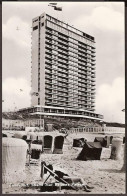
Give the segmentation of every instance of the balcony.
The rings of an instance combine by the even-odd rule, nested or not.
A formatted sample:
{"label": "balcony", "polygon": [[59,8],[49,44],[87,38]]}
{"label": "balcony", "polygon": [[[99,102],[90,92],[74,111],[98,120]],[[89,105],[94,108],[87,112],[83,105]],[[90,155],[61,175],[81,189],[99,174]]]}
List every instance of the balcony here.
{"label": "balcony", "polygon": [[87,88],[88,87],[84,84],[82,84],[78,83],[78,87],[81,88],[79,87],[83,87]]}
{"label": "balcony", "polygon": [[47,39],[45,41],[45,45],[48,46],[48,45],[52,45],[52,41]]}
{"label": "balcony", "polygon": [[52,56],[47,54],[46,53],[45,59],[47,59],[51,61],[52,60]]}
{"label": "balcony", "polygon": [[47,94],[51,95],[53,93],[51,92],[46,91],[45,94],[46,94],[49,95]]}
{"label": "balcony", "polygon": [[91,50],[94,54],[96,51],[95,47],[93,46],[92,45]]}
{"label": "balcony", "polygon": [[95,53],[91,53],[91,55],[92,57],[96,57]]}
{"label": "balcony", "polygon": [[50,86],[45,86],[45,89],[49,89],[52,90],[53,89],[52,85]]}
{"label": "balcony", "polygon": [[[51,80],[46,81],[48,80],[45,80],[45,84],[52,84],[52,80],[50,81]],[[49,79],[51,79],[47,77],[47,76],[44,78]]]}
{"label": "balcony", "polygon": [[95,74],[91,74],[92,79],[93,78],[96,78],[96,75]]}
{"label": "balcony", "polygon": [[68,70],[68,67],[64,65],[59,63],[58,66],[58,67],[63,68],[67,70]]}
{"label": "balcony", "polygon": [[63,41],[59,39],[58,40],[58,41],[60,44],[64,44],[62,45],[68,46],[68,42]]}
{"label": "balcony", "polygon": [[58,37],[64,39],[68,41],[68,36],[66,36],[63,34],[58,33]]}
{"label": "balcony", "polygon": [[95,82],[92,82],[91,84],[92,88],[94,86],[96,86]]}
{"label": "balcony", "polygon": [[89,96],[93,99],[95,99],[95,95],[93,95]]}
{"label": "balcony", "polygon": [[96,88],[95,87],[91,87],[92,92],[94,90],[95,92]]}
{"label": "balcony", "polygon": [[67,59],[69,57],[59,54],[58,53],[58,57],[65,59]]}
{"label": "balcony", "polygon": [[87,58],[87,55],[84,53],[79,53],[81,52],[78,53],[79,57],[83,58]]}
{"label": "balcony", "polygon": [[68,61],[64,60],[63,60],[60,58],[58,58],[58,62],[62,63],[66,65],[67,65]]}
{"label": "balcony", "polygon": [[52,75],[52,71],[51,71],[47,69],[45,69],[45,74],[51,76]]}
{"label": "balcony", "polygon": [[45,52],[46,53],[52,54],[52,50],[46,49]]}
{"label": "balcony", "polygon": [[87,59],[85,59],[78,57],[78,63],[87,63]]}
{"label": "balcony", "polygon": [[50,66],[46,64],[45,69],[49,69],[52,70],[52,66]]}
{"label": "balcony", "polygon": [[96,68],[94,65],[92,68],[91,66],[92,72],[94,72],[95,74]]}
{"label": "balcony", "polygon": [[52,36],[46,34],[46,38],[51,39],[52,39]]}
{"label": "balcony", "polygon": [[52,100],[52,96],[50,97],[51,96],[47,96],[45,97],[46,101],[51,100]]}
{"label": "balcony", "polygon": [[91,61],[92,67],[92,68],[96,65],[95,61]]}
{"label": "balcony", "polygon": [[64,69],[57,69],[59,74],[59,71],[61,73],[65,73],[68,78],[68,71]]}
{"label": "balcony", "polygon": [[91,77],[91,82],[95,82],[97,80],[92,78]]}
{"label": "balcony", "polygon": [[85,71],[87,71],[87,65],[84,65],[83,63],[83,65],[79,63],[77,64],[79,64],[78,71],[82,72],[82,70]]}
{"label": "balcony", "polygon": [[59,52],[63,54],[68,56],[68,52],[64,51],[65,50],[58,49],[58,53]]}
{"label": "balcony", "polygon": [[46,35],[48,33],[52,34],[52,29],[51,31],[46,28]]}
{"label": "balcony", "polygon": [[68,47],[62,46],[64,45],[60,45],[59,44],[58,49],[61,48],[67,51],[68,51]]}

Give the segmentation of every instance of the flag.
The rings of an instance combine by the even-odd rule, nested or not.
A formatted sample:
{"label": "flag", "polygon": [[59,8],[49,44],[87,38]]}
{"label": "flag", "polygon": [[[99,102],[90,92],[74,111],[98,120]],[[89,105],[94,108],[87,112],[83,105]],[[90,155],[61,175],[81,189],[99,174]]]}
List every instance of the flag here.
{"label": "flag", "polygon": [[122,112],[125,112],[125,109],[122,109]]}
{"label": "flag", "polygon": [[30,94],[33,96],[39,96],[39,93],[38,92],[34,92]]}
{"label": "flag", "polygon": [[57,5],[57,3],[48,3],[51,5]]}
{"label": "flag", "polygon": [[54,10],[61,11],[62,11],[62,7],[58,7],[56,6],[55,5]]}
{"label": "flag", "polygon": [[58,4],[56,3],[49,3],[48,7],[49,6],[54,7]]}

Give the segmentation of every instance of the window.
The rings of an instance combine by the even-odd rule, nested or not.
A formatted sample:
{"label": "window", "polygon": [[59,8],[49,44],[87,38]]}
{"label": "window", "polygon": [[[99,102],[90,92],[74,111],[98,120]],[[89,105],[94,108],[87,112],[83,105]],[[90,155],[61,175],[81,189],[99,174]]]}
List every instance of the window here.
{"label": "window", "polygon": [[38,19],[37,19],[33,21],[33,23],[38,21]]}
{"label": "window", "polygon": [[39,26],[35,26],[34,28],[33,26],[33,31],[39,28],[37,27]]}
{"label": "window", "polygon": [[40,105],[40,98],[38,98],[38,105]]}
{"label": "window", "polygon": [[42,23],[41,26],[44,26],[44,23]]}

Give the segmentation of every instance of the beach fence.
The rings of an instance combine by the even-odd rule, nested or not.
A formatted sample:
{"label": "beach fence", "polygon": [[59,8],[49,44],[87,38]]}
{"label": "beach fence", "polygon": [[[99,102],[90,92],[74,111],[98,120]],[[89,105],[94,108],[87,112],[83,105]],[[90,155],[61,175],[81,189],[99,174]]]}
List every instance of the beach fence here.
{"label": "beach fence", "polygon": [[103,126],[105,127],[85,127],[75,128],[71,128],[69,131],[69,133],[77,133],[81,132],[92,133],[98,133],[107,134],[111,134],[120,133],[125,134],[125,128],[123,127],[109,127]]}

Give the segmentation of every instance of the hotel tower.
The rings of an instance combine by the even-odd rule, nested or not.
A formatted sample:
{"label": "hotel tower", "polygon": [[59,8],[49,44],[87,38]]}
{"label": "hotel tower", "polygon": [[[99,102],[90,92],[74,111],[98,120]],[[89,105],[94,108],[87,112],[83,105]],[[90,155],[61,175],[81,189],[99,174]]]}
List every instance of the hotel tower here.
{"label": "hotel tower", "polygon": [[42,114],[54,115],[59,116],[81,117],[85,118],[102,120],[103,116],[95,113],[95,109],[96,73],[96,56],[95,39],[94,37],[83,32],[45,13],[44,13],[37,17],[32,20],[32,57],[31,86],[32,88],[31,105],[34,109],[33,113],[34,112],[42,112]]}

